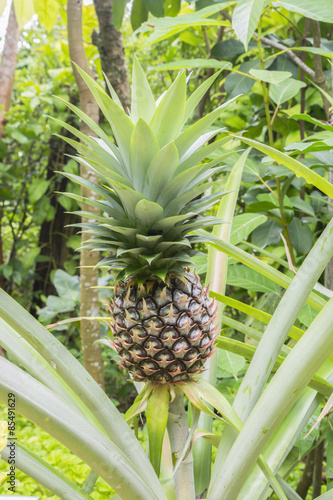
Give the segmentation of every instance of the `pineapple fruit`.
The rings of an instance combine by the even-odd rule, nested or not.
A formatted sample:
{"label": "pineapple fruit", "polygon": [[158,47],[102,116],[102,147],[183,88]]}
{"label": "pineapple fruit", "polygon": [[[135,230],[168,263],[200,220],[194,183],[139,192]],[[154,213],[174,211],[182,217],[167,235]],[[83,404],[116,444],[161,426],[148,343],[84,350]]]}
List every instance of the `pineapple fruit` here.
{"label": "pineapple fruit", "polygon": [[[206,359],[211,355],[216,332],[214,322],[216,307],[198,276],[188,268],[193,265],[192,256],[198,253],[193,247],[198,239],[193,233],[196,229],[222,223],[217,217],[205,216],[201,214],[219,200],[223,193],[204,194],[213,185],[212,176],[220,171],[221,157],[203,162],[226,141],[225,137],[207,145],[208,140],[223,130],[212,126],[228,103],[224,104],[192,125],[184,127],[198,103],[219,73],[206,80],[186,100],[186,79],[184,73],[179,74],[170,87],[156,102],[142,68],[135,58],[133,66],[131,114],[126,113],[109,82],[110,98],[103,88],[84,72],[79,70],[111,127],[116,143],[86,115],[70,103],[66,103],[95,133],[97,137],[88,137],[66,123],[59,122],[82,142],[65,138],[79,153],[76,160],[98,174],[101,180],[99,186],[76,175],[66,174],[70,179],[89,188],[100,195],[100,201],[84,199],[85,203],[101,208],[101,215],[97,217],[87,212],[75,212],[84,217],[95,221],[81,223],[82,228],[95,235],[86,245],[107,255],[98,265],[119,271],[111,305],[112,319],[110,324],[113,336],[112,345],[119,354],[119,363],[133,375],[134,379],[159,383],[171,383],[191,379],[201,372]],[[83,200],[80,196],[68,194],[75,199]]]}

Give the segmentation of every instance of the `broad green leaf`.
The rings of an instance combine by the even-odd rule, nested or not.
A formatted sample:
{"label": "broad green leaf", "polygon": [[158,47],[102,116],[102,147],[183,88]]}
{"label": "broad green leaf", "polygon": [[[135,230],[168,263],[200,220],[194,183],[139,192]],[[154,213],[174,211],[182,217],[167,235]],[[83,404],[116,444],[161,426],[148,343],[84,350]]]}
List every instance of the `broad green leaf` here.
{"label": "broad green leaf", "polygon": [[245,239],[252,231],[265,222],[266,222],[267,218],[265,215],[257,214],[243,214],[234,216],[232,224],[230,240],[230,244],[236,245]]}
{"label": "broad green leaf", "polygon": [[275,71],[263,70],[255,69],[251,68],[249,72],[251,75],[260,80],[268,83],[278,85],[285,80],[291,77],[292,77],[292,73],[291,73],[287,71]]}
{"label": "broad green leaf", "polygon": [[165,10],[165,16],[177,16],[178,12],[179,13],[181,6],[181,0],[165,0],[164,6]]}
{"label": "broad green leaf", "polygon": [[150,125],[155,134],[161,148],[170,142],[175,140],[182,126],[185,108],[186,92],[186,80],[185,73],[181,73],[172,84],[163,96],[156,109],[152,118]]}
{"label": "broad green leaf", "polygon": [[112,20],[114,25],[117,30],[121,30],[120,29],[122,25],[123,19],[125,13],[125,9],[127,4],[130,0],[116,0],[113,2],[112,11]]}
{"label": "broad green leaf", "polygon": [[50,182],[44,179],[35,179],[29,187],[28,192],[28,194],[29,202],[33,204],[37,202],[46,192],[49,186]]}
{"label": "broad green leaf", "polygon": [[157,475],[159,477],[161,461],[163,440],[168,419],[169,401],[170,397],[169,392],[169,388],[167,384],[160,384],[155,387],[148,401],[146,413],[149,444],[149,457]]}
{"label": "broad green leaf", "polygon": [[163,218],[163,208],[158,204],[148,200],[142,199],[137,204],[135,208],[136,226],[141,228],[143,227],[145,231],[148,231],[152,226],[154,224]]}
{"label": "broad green leaf", "polygon": [[311,205],[305,201],[300,198],[296,197],[290,197],[289,199],[293,207],[305,213],[314,217],[315,217],[315,213]]}
{"label": "broad green leaf", "polygon": [[161,64],[157,66],[152,66],[151,69],[159,71],[162,70],[176,70],[190,68],[209,68],[224,69],[228,69],[231,67],[231,63],[227,61],[218,61],[214,59],[206,59],[198,58],[196,59],[178,60],[168,63]]}
{"label": "broad green leaf", "polygon": [[318,311],[316,310],[308,304],[305,304],[301,310],[298,316],[298,318],[305,326],[309,327],[318,314]]}
{"label": "broad green leaf", "polygon": [[148,10],[156,17],[163,17],[165,14],[164,8],[164,4],[165,0],[144,0],[145,5]]}
{"label": "broad green leaf", "polygon": [[300,114],[295,114],[290,116],[291,119],[298,120],[303,120],[307,122],[311,123],[314,125],[333,132],[333,126],[327,123],[312,117],[311,116],[307,114],[303,114],[299,113]]}
{"label": "broad green leaf", "polygon": [[332,198],[333,198],[333,185],[316,173],[304,165],[300,162],[277,150],[271,147],[253,140],[245,138],[231,134],[247,144],[254,147],[265,154],[269,156],[280,164],[284,165],[294,172],[298,177],[302,176],[306,181],[307,183],[312,184],[318,188],[318,189]]}
{"label": "broad green leaf", "polygon": [[229,39],[217,43],[213,46],[211,51],[211,55],[219,59],[231,60],[244,53],[245,49],[243,43],[238,40],[234,39]]}
{"label": "broad green leaf", "polygon": [[173,141],[162,148],[152,160],[148,168],[144,181],[143,192],[147,198],[153,201],[157,200],[161,192],[173,177],[178,165],[178,151]]}
{"label": "broad green leaf", "polygon": [[[137,28],[136,34],[139,33],[153,30],[172,29],[178,27],[185,29],[192,26],[203,25],[231,25],[228,23],[214,19],[210,19],[209,16],[214,14],[218,12],[227,6],[227,2],[225,3],[215,4],[215,5],[199,11],[174,17],[165,17],[156,19],[151,23],[145,25],[138,29]],[[233,1],[228,4],[234,3]],[[220,8],[218,7],[220,4]]]}
{"label": "broad green leaf", "polygon": [[225,86],[227,97],[230,98],[235,97],[235,96],[248,93],[254,85],[255,81],[250,75],[246,77],[246,74],[249,74],[249,71],[254,68],[260,68],[260,59],[254,59],[243,63],[239,66],[238,71],[245,74],[231,73],[226,77]]}
{"label": "broad green leaf", "polygon": [[13,0],[14,3],[15,13],[16,18],[19,29],[22,30],[26,24],[30,21],[34,13],[34,5],[33,0]]}
{"label": "broad green leaf", "polygon": [[33,0],[35,12],[38,15],[41,25],[45,27],[49,31],[51,30],[56,22],[60,6],[59,2],[56,0]]}
{"label": "broad green leaf", "polygon": [[41,248],[37,247],[33,248],[31,248],[25,252],[24,257],[23,264],[23,268],[27,270],[31,270],[31,269],[34,265],[36,257],[40,254]]}
{"label": "broad green leaf", "polygon": [[300,89],[305,87],[306,83],[290,78],[290,79],[285,80],[278,85],[273,83],[270,87],[269,95],[271,99],[276,103],[274,104],[280,105],[284,103],[294,97],[299,93]]}
{"label": "broad green leaf", "polygon": [[80,284],[78,276],[72,276],[59,268],[55,273],[53,282],[59,296],[60,297],[70,299],[77,300],[80,295]]}
{"label": "broad green leaf", "polygon": [[218,364],[221,370],[225,371],[233,375],[236,380],[238,380],[237,374],[244,368],[245,364],[245,358],[237,354],[224,350],[220,350],[218,358]]}
{"label": "broad green leaf", "polygon": [[131,14],[131,24],[134,31],[138,29],[146,20],[147,22],[149,12],[148,11],[145,4],[144,0],[134,0],[132,5]]}
{"label": "broad green leaf", "polygon": [[239,0],[234,10],[232,18],[232,25],[238,38],[244,45],[246,50],[251,39],[257,27],[263,8],[264,8],[265,0]]}
{"label": "broad green leaf", "polygon": [[155,111],[156,107],[155,101],[151,89],[144,72],[135,55],[134,57],[131,92],[131,119],[135,124],[141,116],[147,123],[150,123]]}
{"label": "broad green leaf", "polygon": [[289,11],[294,12],[300,13],[305,17],[319,21],[333,23],[333,6],[331,0],[321,2],[310,0],[284,0],[272,3],[276,7],[280,7],[284,8]]}
{"label": "broad green leaf", "polygon": [[272,292],[278,294],[280,290],[279,286],[268,278],[260,274],[253,270],[241,265],[234,265],[229,267],[228,271],[227,282],[230,285],[243,288],[247,290],[268,293]]}
{"label": "broad green leaf", "polygon": [[269,245],[274,245],[278,244],[281,240],[281,234],[283,231],[283,226],[275,220],[268,220],[263,224],[261,225],[253,231],[251,238],[251,242],[255,245],[261,248],[264,248]]}
{"label": "broad green leaf", "polygon": [[146,122],[141,117],[136,124],[130,142],[130,158],[131,176],[133,180],[133,186],[137,191],[142,192],[144,185],[144,183],[148,168],[154,158],[160,150],[158,142],[152,130]]}

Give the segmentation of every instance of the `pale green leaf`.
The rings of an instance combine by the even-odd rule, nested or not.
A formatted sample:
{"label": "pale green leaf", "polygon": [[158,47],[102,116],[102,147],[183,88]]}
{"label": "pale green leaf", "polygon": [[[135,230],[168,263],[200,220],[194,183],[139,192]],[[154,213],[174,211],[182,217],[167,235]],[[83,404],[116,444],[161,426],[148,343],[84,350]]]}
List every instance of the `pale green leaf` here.
{"label": "pale green leaf", "polygon": [[135,208],[136,226],[140,228],[144,228],[145,231],[147,231],[157,222],[163,218],[163,208],[158,204],[148,200],[142,199],[137,204]]}
{"label": "pale green leaf", "polygon": [[47,190],[50,183],[51,182],[44,179],[35,179],[30,186],[28,190],[28,194],[29,202],[33,204],[37,202],[45,193]]}
{"label": "pale green leaf", "polygon": [[227,284],[234,286],[257,292],[272,293],[279,293],[280,287],[275,283],[261,274],[245,266],[241,265],[232,265],[234,266],[229,266],[227,280]]}
{"label": "pale green leaf", "polygon": [[245,239],[252,231],[265,222],[266,222],[267,218],[265,215],[257,214],[243,214],[234,216],[232,224],[230,240],[230,244],[236,245]]}
{"label": "pale green leaf", "polygon": [[164,436],[168,419],[169,401],[170,398],[169,393],[169,388],[167,384],[160,384],[155,387],[148,401],[146,413],[149,442],[149,457],[158,477],[160,470],[162,449]]}
{"label": "pale green leaf", "polygon": [[313,0],[284,0],[282,1],[278,1],[273,3],[274,7],[282,7],[289,11],[294,12],[300,13],[305,17],[319,21],[333,23],[333,5],[332,0],[319,1]]}
{"label": "pale green leaf", "polygon": [[130,0],[117,0],[113,2],[112,9],[112,19],[114,26],[119,31],[122,25],[123,19],[125,13],[125,9],[127,4]]}
{"label": "pale green leaf", "polygon": [[143,192],[150,200],[156,201],[158,198],[161,192],[167,184],[172,179],[173,175],[177,168],[178,164],[178,151],[174,143],[172,142],[162,148],[153,159],[150,164],[145,176]]}
{"label": "pale green leaf", "polygon": [[252,37],[257,27],[263,8],[264,8],[265,0],[239,0],[234,10],[232,18],[232,25],[235,32],[240,41],[244,44],[246,50],[247,50],[248,44]]}
{"label": "pale green leaf", "polygon": [[7,0],[0,0],[0,16],[1,16],[7,4]]}
{"label": "pale green leaf", "polygon": [[131,92],[131,118],[134,124],[136,123],[140,117],[144,119],[149,124],[155,112],[156,106],[155,101],[151,89],[144,72],[135,55],[133,63],[133,68]]}
{"label": "pale green leaf", "polygon": [[45,27],[47,31],[51,31],[56,22],[60,6],[59,2],[56,0],[33,0],[34,7],[35,11],[39,18],[40,24]]}
{"label": "pale green leaf", "polygon": [[160,149],[156,138],[152,130],[146,122],[141,117],[136,124],[134,129],[130,143],[130,161],[131,175],[133,182],[133,186],[137,191],[142,192],[144,185],[145,177],[149,166],[154,157],[156,156]]}
{"label": "pale green leaf", "polygon": [[152,118],[150,125],[156,136],[161,148],[170,142],[175,140],[182,126],[185,108],[186,92],[186,80],[185,73],[181,73],[172,84],[163,96],[156,109]]}
{"label": "pale green leaf", "polygon": [[237,354],[222,349],[219,351],[218,362],[220,369],[229,373],[232,374],[235,379],[238,380],[237,376],[240,371],[244,368],[245,364],[245,358]]}
{"label": "pale green leaf", "polygon": [[[160,71],[161,70],[176,70],[190,68],[209,68],[224,69],[228,69],[231,67],[231,63],[227,61],[220,61],[213,59],[209,59],[195,58],[197,59],[178,60],[168,63],[161,64],[157,66],[152,66],[151,69]],[[208,87],[211,85],[207,85]]]}
{"label": "pale green leaf", "polygon": [[262,81],[272,84],[274,84],[278,85],[285,80],[291,77],[292,77],[292,73],[291,73],[287,71],[276,71],[262,70],[251,68],[248,73]]}
{"label": "pale green leaf", "polygon": [[25,25],[30,21],[34,13],[34,5],[33,0],[13,0],[14,3],[15,13],[16,18],[19,29],[22,30]]}
{"label": "pale green leaf", "polygon": [[196,107],[202,98],[208,90],[219,75],[222,70],[220,70],[207,79],[190,95],[186,101],[184,117],[183,121],[185,124],[189,117],[190,118]]}
{"label": "pale green leaf", "polygon": [[270,87],[269,95],[271,99],[276,103],[274,104],[280,105],[284,103],[294,97],[299,93],[300,89],[305,87],[306,83],[290,78],[290,79],[285,80],[279,84],[272,84]]}
{"label": "pale green leaf", "polygon": [[[228,101],[227,101],[210,113],[199,120],[188,128],[178,136],[175,142],[177,148],[179,152],[180,160],[183,161],[184,157],[187,152],[193,145],[203,134],[207,133],[207,129],[218,119],[224,109],[232,103],[236,98],[236,97]],[[197,146],[199,147],[205,143],[204,142]],[[191,148],[191,154],[194,152]]]}

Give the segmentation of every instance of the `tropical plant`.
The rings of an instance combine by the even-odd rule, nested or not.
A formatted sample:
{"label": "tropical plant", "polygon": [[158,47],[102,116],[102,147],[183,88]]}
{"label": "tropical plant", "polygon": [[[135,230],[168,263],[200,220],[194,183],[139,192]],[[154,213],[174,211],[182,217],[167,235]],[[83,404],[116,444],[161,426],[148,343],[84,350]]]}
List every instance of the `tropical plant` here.
{"label": "tropical plant", "polygon": [[[62,124],[83,142],[79,143],[67,138],[79,153],[78,160],[99,173],[101,184],[88,186],[103,198],[95,202],[103,214],[87,228],[96,235],[88,245],[108,253],[99,265],[120,269],[119,283],[113,299],[113,315],[109,318],[113,328],[113,342],[122,362],[141,383],[136,382],[140,395],[125,416],[129,422],[145,409],[147,416],[149,460],[128,424],[102,390],[58,340],[4,292],[0,291],[0,344],[26,371],[1,357],[0,400],[6,404],[9,393],[16,396],[16,410],[49,432],[92,468],[82,489],[34,454],[17,444],[17,466],[64,499],[88,498],[99,475],[124,499],[193,500],[195,495],[215,500],[260,499],[270,487],[280,499],[299,498],[282,477],[286,474],[285,459],[322,398],[330,396],[333,390],[333,365],[330,358],[333,347],[333,301],[312,291],[333,253],[333,221],[329,222],[293,279],[229,242],[233,214],[242,173],[249,151],[239,155],[222,193],[220,189],[204,195],[207,188],[215,188],[215,181],[207,181],[224,163],[230,152],[226,149],[231,140],[221,129],[212,127],[227,103],[182,131],[182,126],[218,74],[203,84],[186,100],[185,79],[182,73],[156,103],[140,66],[134,62],[131,118],[126,115],[111,87],[112,100],[97,83],[81,71],[82,75],[111,126],[117,142],[117,147],[107,134],[71,103],[67,105],[96,132],[97,138],[87,137],[68,124]],[[217,336],[216,347],[252,359],[242,381],[233,406],[206,378],[214,382],[216,355],[210,357],[210,371],[201,372],[216,335],[210,325],[221,321],[223,303],[232,303],[224,294],[228,256],[286,290],[272,317],[233,299],[232,306],[269,324],[264,333],[248,328],[246,332],[260,341],[257,347],[223,336]],[[332,196],[332,185],[293,158],[249,139],[243,139],[294,171],[327,195]],[[193,462],[203,460],[198,451],[192,456],[192,443],[199,438],[209,440],[218,448],[211,480],[193,475]],[[192,243],[210,244],[207,278],[218,305],[217,312],[199,278],[187,270],[194,255]],[[222,435],[195,432],[200,412],[223,421]],[[306,302],[319,312],[306,332],[293,325]],[[254,223],[244,222],[233,235],[235,244],[252,231]],[[200,216],[202,211],[221,199],[216,217]],[[65,174],[74,181],[87,185],[88,181],[72,174]],[[212,234],[202,230],[204,226],[215,226]],[[186,416],[184,393],[190,402]],[[205,143],[216,135],[220,136],[211,145]],[[80,201],[79,195],[68,195]],[[9,456],[6,448],[1,456]],[[176,348],[181,338],[181,349]]]}

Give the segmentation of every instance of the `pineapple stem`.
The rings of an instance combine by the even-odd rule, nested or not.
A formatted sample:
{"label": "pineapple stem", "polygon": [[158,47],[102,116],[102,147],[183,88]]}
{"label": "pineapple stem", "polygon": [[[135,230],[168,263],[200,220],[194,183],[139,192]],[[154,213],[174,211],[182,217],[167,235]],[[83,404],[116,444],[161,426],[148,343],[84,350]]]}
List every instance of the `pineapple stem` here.
{"label": "pineapple stem", "polygon": [[[173,465],[174,467],[182,454],[188,438],[189,434],[187,419],[184,402],[184,394],[179,388],[175,387],[175,398],[170,404],[167,428],[169,436],[172,456]],[[192,452],[189,452],[179,466],[174,474],[174,480],[176,500],[193,500],[195,497],[194,478],[193,467],[193,457]]]}

